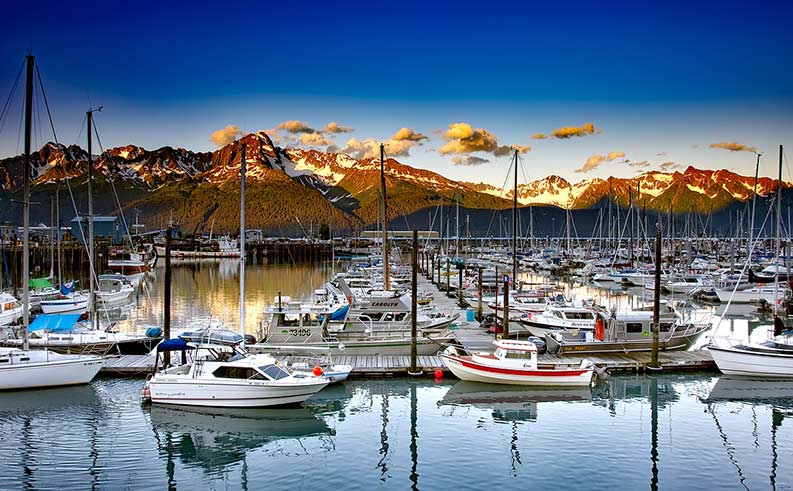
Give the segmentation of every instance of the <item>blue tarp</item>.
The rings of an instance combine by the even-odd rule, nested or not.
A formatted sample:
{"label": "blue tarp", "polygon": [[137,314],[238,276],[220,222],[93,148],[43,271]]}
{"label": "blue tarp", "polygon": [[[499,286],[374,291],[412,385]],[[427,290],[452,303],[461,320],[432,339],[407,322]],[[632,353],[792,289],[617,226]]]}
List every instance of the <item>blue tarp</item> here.
{"label": "blue tarp", "polygon": [[29,332],[33,332],[39,330],[47,330],[51,332],[67,332],[73,329],[74,326],[80,317],[80,314],[43,314],[36,317],[29,325]]}
{"label": "blue tarp", "polygon": [[344,321],[346,318],[349,308],[349,306],[343,306],[337,310],[332,314],[331,315],[331,320],[334,321]]}
{"label": "blue tarp", "polygon": [[183,351],[187,350],[194,349],[194,347],[190,346],[187,342],[180,338],[176,338],[172,339],[169,339],[162,342],[157,345],[157,352],[172,351]]}

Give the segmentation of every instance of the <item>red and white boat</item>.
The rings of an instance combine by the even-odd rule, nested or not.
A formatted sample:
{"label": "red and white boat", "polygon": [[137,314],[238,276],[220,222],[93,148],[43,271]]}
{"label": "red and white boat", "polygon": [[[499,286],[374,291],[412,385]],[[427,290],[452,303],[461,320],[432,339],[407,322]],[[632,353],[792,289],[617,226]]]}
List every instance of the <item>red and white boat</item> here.
{"label": "red and white boat", "polygon": [[530,341],[497,340],[493,342],[496,348],[495,352],[476,352],[470,355],[465,355],[452,346],[446,349],[441,355],[443,361],[453,374],[462,380],[489,383],[515,385],[546,386],[570,386],[581,387],[590,385],[594,369],[593,364],[587,360],[582,360],[580,366],[573,368],[564,368],[542,369],[538,368],[538,355],[536,346]]}
{"label": "red and white boat", "polygon": [[127,249],[115,249],[110,251],[108,258],[108,268],[114,272],[124,275],[133,275],[148,272],[154,267],[157,259],[157,255],[154,249],[151,245],[142,245],[135,251],[131,251]]}

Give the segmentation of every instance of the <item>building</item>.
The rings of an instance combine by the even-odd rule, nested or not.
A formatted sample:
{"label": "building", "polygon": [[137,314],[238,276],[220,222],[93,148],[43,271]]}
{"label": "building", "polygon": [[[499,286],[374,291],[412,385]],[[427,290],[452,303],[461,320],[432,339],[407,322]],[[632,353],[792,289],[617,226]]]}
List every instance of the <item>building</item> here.
{"label": "building", "polygon": [[[93,219],[94,237],[98,239],[110,240],[114,244],[122,244],[124,232],[120,219],[114,216],[95,216]],[[74,239],[79,242],[84,242],[83,237],[88,235],[88,221],[87,217],[75,217],[71,222],[71,233]]]}

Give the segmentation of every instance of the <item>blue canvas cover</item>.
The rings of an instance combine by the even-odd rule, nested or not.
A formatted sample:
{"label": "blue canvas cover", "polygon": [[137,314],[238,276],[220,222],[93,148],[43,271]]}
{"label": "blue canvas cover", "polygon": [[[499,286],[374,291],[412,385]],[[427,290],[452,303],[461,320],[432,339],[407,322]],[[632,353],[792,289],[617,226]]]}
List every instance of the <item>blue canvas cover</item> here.
{"label": "blue canvas cover", "polygon": [[34,319],[29,325],[29,332],[33,332],[39,330],[46,330],[52,332],[67,332],[73,329],[80,317],[80,314],[41,314]]}
{"label": "blue canvas cover", "polygon": [[169,339],[162,342],[157,345],[157,352],[174,351],[183,351],[187,350],[194,349],[194,347],[189,345],[187,342],[180,338],[176,338],[172,339]]}
{"label": "blue canvas cover", "polygon": [[349,306],[343,306],[337,310],[332,314],[331,315],[331,320],[334,321],[344,321],[346,318],[349,308]]}

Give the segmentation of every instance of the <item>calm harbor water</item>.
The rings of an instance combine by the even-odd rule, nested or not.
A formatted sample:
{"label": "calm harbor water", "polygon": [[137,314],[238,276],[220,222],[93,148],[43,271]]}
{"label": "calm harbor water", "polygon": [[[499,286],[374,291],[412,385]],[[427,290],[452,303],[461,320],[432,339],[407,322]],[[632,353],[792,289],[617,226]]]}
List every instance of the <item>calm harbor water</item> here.
{"label": "calm harbor water", "polygon": [[500,388],[465,382],[397,379],[352,381],[324,390],[301,407],[269,410],[200,411],[141,406],[137,398],[143,379],[98,379],[89,386],[0,394],[0,489],[475,489],[504,487],[510,489],[790,489],[793,485],[793,382],[750,382],[707,375],[667,375],[656,377],[616,376],[594,390]]}
{"label": "calm harbor water", "polygon": [[[445,380],[372,379],[355,380],[325,389],[301,407],[266,410],[193,410],[140,406],[138,398],[143,379],[98,379],[90,386],[0,394],[0,489],[404,489],[480,489],[484,487],[595,489],[793,489],[793,382],[762,382],[720,378],[713,374],[666,374],[658,377],[616,376],[593,390],[538,390],[498,387]],[[174,261],[172,315],[174,329],[185,327],[194,320],[221,319],[230,329],[239,329],[238,261]],[[246,273],[246,331],[254,332],[264,307],[279,293],[305,299],[332,274],[330,263],[310,265],[248,265]],[[148,278],[131,303],[103,314],[126,330],[162,323],[162,266]],[[565,284],[570,294],[621,307],[642,303],[642,290],[600,287],[573,282]],[[763,336],[766,320],[751,307],[733,309],[719,331],[736,337]],[[719,314],[719,307],[708,307],[708,313]]]}

